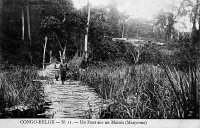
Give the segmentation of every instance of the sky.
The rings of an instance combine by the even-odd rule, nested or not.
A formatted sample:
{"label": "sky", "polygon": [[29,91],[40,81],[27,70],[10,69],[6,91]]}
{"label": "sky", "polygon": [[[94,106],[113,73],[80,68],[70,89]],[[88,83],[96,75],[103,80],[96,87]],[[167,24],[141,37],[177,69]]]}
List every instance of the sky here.
{"label": "sky", "polygon": [[[120,12],[123,12],[129,15],[133,18],[143,18],[151,20],[152,19],[154,14],[158,11],[163,8],[168,8],[166,7],[173,3],[178,3],[176,2],[181,0],[115,0],[117,3],[118,4],[117,7]],[[89,0],[92,6],[104,6],[110,3],[111,0]],[[74,4],[75,7],[79,9],[80,8],[86,5],[87,1],[88,0],[73,0]]]}
{"label": "sky", "polygon": [[[117,7],[119,11],[126,14],[130,16],[130,18],[143,18],[148,20],[152,20],[155,14],[162,9],[164,10],[169,9],[170,5],[179,5],[181,0],[115,0],[117,3]],[[91,4],[92,7],[99,6],[105,6],[111,2],[111,0],[89,0]],[[82,7],[86,6],[87,2],[87,0],[73,0],[74,4],[74,6],[78,9],[82,8]],[[182,31],[188,31],[190,28],[188,30],[184,30],[183,26],[181,24],[174,26],[177,28],[182,29]],[[188,26],[187,24],[186,26]]]}

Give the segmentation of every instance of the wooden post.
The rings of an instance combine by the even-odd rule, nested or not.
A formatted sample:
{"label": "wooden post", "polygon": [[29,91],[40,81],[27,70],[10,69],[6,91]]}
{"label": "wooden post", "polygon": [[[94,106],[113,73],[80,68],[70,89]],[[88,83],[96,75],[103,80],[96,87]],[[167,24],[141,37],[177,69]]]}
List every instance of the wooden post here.
{"label": "wooden post", "polygon": [[87,23],[86,30],[85,41],[85,45],[84,49],[85,59],[89,58],[88,57],[88,47],[87,49],[88,45],[88,35],[89,29],[90,15],[90,5],[89,0],[87,5],[88,7],[88,14]]}
{"label": "wooden post", "polygon": [[49,37],[45,36],[45,42],[43,54],[43,71],[45,67],[44,65],[45,61],[45,56],[47,43],[48,38]]}

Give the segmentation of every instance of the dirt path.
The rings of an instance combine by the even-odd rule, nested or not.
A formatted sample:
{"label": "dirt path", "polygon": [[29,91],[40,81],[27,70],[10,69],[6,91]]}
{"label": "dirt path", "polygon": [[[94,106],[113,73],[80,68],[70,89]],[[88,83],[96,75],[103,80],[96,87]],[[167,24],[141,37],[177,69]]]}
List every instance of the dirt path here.
{"label": "dirt path", "polygon": [[52,69],[46,69],[46,74],[50,79],[51,77],[50,81],[42,81],[43,83],[46,104],[45,109],[45,113],[40,114],[42,115],[49,118],[100,118],[98,117],[99,113],[99,110],[103,107],[104,103],[104,100],[100,98],[99,97],[90,86],[85,85],[78,81],[65,81],[64,85],[61,84],[61,81],[56,81],[54,78],[54,74]]}

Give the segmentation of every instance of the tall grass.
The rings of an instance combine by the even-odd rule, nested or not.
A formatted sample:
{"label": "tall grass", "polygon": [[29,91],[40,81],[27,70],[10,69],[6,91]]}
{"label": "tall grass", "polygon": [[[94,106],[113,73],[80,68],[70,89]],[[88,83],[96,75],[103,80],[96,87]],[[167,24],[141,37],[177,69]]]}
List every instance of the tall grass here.
{"label": "tall grass", "polygon": [[[157,118],[167,118],[171,119],[178,118],[186,118],[187,115],[190,109],[191,100],[190,95],[191,77],[189,73],[184,73],[177,70],[174,68],[165,67],[167,68],[165,70],[158,66],[144,64],[140,65],[130,66],[124,63],[119,64],[107,64],[96,66],[92,66],[87,69],[81,73],[80,79],[87,84],[95,88],[96,92],[106,99],[111,99],[114,103],[108,107],[109,108],[102,113],[101,118]],[[198,76],[200,75],[198,72]]]}
{"label": "tall grass", "polygon": [[79,57],[77,52],[74,57],[70,60],[69,60],[67,64],[68,64],[68,68],[70,69],[72,75],[69,77],[72,77],[74,79],[78,79],[79,75],[80,75],[79,72],[80,67],[82,62],[84,58],[83,56]]}
{"label": "tall grass", "polygon": [[[14,111],[14,109],[21,109],[21,111],[25,110],[26,109],[38,110],[38,108],[39,104],[43,102],[42,93],[40,93],[41,85],[40,83],[34,83],[33,80],[38,79],[37,70],[37,68],[35,67],[18,67],[16,66],[11,69],[12,70],[6,71],[2,71],[0,81],[1,81],[0,86],[0,113],[4,113],[4,117],[5,115],[6,117],[5,113],[7,113],[7,111]],[[15,115],[16,117],[20,118],[20,115]],[[27,112],[27,117],[30,116]],[[9,115],[12,116],[14,115]]]}

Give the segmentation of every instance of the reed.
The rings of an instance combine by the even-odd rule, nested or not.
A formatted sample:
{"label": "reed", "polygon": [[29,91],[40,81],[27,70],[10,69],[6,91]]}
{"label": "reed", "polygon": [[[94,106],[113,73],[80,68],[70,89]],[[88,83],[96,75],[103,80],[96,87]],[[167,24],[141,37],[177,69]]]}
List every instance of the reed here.
{"label": "reed", "polygon": [[[24,67],[20,67],[16,66],[17,67],[13,67],[12,70],[7,71],[3,71],[0,79],[1,83],[0,84],[0,103],[1,101],[0,108],[0,113],[3,113],[4,116],[7,116],[6,113],[17,110],[17,109],[21,111],[27,110],[31,110],[30,109],[36,112],[37,111],[39,106],[43,101],[43,99],[41,91],[41,85],[42,84],[33,82],[33,80],[38,79],[37,70],[37,68],[32,66],[33,67],[27,67],[29,66]],[[27,112],[27,115],[25,115],[23,116],[31,117]],[[14,116],[20,118],[19,112],[18,115],[16,115]],[[14,117],[12,114],[8,116]]]}
{"label": "reed", "polygon": [[[190,100],[191,79],[191,73],[182,72],[174,68],[156,66],[147,64],[144,64],[131,66],[124,63],[116,64],[102,64],[98,66],[91,66],[81,73],[80,78],[86,84],[95,88],[96,92],[100,95],[105,99],[113,100],[113,103],[108,108],[101,113],[101,118],[138,118],[163,119],[187,118],[188,112],[192,106],[188,106],[191,104]],[[198,72],[197,76],[200,75]],[[196,81],[199,83],[199,80]]]}

